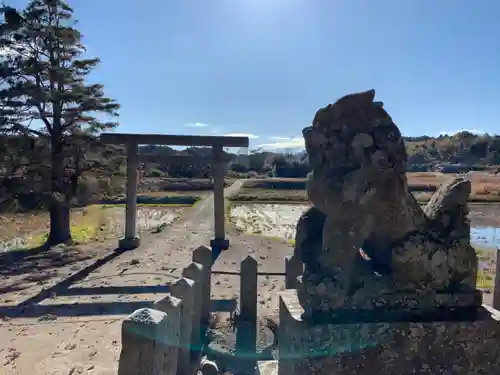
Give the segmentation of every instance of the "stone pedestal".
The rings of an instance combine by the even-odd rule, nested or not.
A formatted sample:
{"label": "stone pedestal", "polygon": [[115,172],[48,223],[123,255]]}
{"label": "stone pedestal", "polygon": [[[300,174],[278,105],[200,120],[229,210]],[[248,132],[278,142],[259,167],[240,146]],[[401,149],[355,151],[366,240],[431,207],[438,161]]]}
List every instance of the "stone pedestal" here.
{"label": "stone pedestal", "polygon": [[140,237],[136,236],[137,237],[130,238],[126,238],[126,237],[119,240],[119,249],[124,250],[131,250],[135,249],[140,246]]}
{"label": "stone pedestal", "polygon": [[210,246],[214,252],[215,253],[220,252],[218,251],[228,250],[230,245],[230,241],[227,237],[225,238],[215,238],[210,241]]}
{"label": "stone pedestal", "polygon": [[388,321],[379,316],[376,322],[343,322],[317,324],[307,323],[302,320],[303,309],[299,303],[296,290],[286,290],[280,294],[280,321],[278,375],[325,375],[336,374],[377,375],[387,374],[410,375],[427,375],[446,374],[455,375],[494,374],[500,373],[500,357],[497,350],[500,345],[500,313],[479,307],[473,320],[457,320],[452,311],[439,316],[450,318],[439,321],[397,321],[392,314]]}

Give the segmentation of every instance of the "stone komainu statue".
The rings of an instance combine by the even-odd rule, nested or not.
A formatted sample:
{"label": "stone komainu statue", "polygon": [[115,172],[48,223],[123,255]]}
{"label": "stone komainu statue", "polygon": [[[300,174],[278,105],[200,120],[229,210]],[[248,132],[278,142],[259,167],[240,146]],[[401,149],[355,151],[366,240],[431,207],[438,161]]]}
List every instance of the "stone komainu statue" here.
{"label": "stone komainu statue", "polygon": [[477,257],[470,243],[470,228],[467,202],[471,188],[469,181],[457,178],[440,187],[425,208],[421,208],[409,191],[406,174],[407,153],[401,133],[381,103],[374,101],[375,90],[345,96],[317,112],[311,126],[303,130],[306,149],[312,169],[307,181],[307,194],[313,206],[302,215],[297,226],[295,254],[304,264],[304,273],[298,289],[299,298],[306,311],[328,311],[341,308],[380,306],[391,303],[390,296],[403,293],[434,296],[428,299],[430,305],[442,296],[459,294],[470,297],[471,304],[478,304],[476,291]]}

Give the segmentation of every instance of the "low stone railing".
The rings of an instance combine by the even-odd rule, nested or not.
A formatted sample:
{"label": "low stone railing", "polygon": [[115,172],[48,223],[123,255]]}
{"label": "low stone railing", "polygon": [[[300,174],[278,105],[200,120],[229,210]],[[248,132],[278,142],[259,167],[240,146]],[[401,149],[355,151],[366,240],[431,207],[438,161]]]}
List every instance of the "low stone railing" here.
{"label": "low stone railing", "polygon": [[[118,375],[148,375],[152,374],[185,375],[195,374],[200,363],[206,329],[209,325],[210,313],[212,251],[207,246],[202,246],[193,251],[192,263],[183,269],[182,276],[171,284],[170,293],[152,304],[151,308],[137,309],[122,322],[122,349],[120,354]],[[235,309],[234,322],[237,329],[236,352],[249,354],[251,359],[256,349],[257,331],[258,261],[250,254],[241,262],[240,277],[240,294],[239,309]]]}
{"label": "low stone railing", "polygon": [[122,322],[122,349],[120,353],[118,375],[147,375],[151,374],[178,375],[196,374],[201,354],[204,334],[209,322],[210,310],[212,250],[205,246],[201,246],[193,251],[192,262],[182,270],[182,277],[174,281],[171,285],[169,294],[152,304],[151,308],[143,308],[135,311]]}
{"label": "low stone railing", "polygon": [[500,310],[500,257],[500,249],[497,249],[496,260],[496,268],[494,284],[493,295],[493,300],[492,307],[497,310]]}

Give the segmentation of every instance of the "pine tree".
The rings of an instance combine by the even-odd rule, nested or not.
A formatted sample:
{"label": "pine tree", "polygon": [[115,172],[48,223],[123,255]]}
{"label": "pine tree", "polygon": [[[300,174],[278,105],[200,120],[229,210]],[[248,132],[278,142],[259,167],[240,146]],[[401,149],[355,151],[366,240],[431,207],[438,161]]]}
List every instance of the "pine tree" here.
{"label": "pine tree", "polygon": [[97,58],[86,58],[81,34],[75,27],[72,8],[63,0],[31,0],[24,10],[17,11],[10,7],[4,7],[5,21],[0,30],[0,132],[4,134],[15,134],[38,138],[48,145],[47,159],[38,160],[36,167],[41,179],[46,182],[47,192],[45,196],[50,214],[50,230],[47,245],[71,242],[70,221],[70,206],[81,174],[94,164],[87,156],[99,148],[98,133],[115,128],[117,123],[102,121],[99,113],[116,118],[119,104],[105,96],[102,84],[91,84],[86,82],[88,75],[101,61]]}

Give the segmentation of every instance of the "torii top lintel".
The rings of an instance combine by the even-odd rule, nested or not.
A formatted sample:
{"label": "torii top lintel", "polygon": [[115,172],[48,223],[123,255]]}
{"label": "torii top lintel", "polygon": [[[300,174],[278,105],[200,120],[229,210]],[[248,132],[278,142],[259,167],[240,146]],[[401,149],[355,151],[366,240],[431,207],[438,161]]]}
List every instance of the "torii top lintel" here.
{"label": "torii top lintel", "polygon": [[104,133],[100,135],[100,139],[103,143],[112,144],[134,144],[138,145],[145,144],[151,144],[177,146],[213,146],[220,147],[249,147],[249,137],[239,136],[235,137],[229,136],[206,136],[184,135],[158,134],[152,134],[116,133]]}

